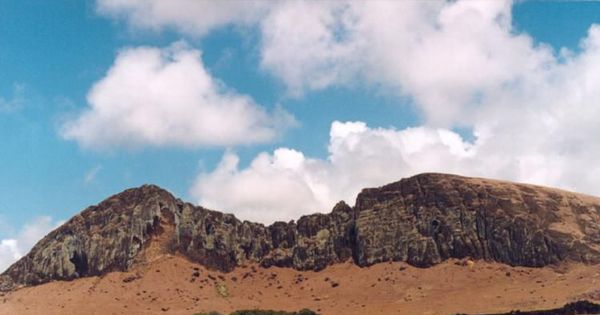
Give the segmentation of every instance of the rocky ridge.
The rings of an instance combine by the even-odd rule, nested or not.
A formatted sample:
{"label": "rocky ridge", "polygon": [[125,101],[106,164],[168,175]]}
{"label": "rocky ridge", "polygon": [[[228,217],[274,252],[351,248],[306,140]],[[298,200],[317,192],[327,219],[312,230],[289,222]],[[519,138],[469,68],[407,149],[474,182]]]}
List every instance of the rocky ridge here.
{"label": "rocky ridge", "polygon": [[386,261],[404,261],[417,267],[429,267],[451,258],[485,259],[511,265],[538,267],[569,261],[595,264],[600,262],[600,199],[549,188],[452,175],[427,173],[408,178],[379,188],[364,189],[358,196],[354,208],[340,201],[330,213],[303,216],[296,222],[277,222],[269,226],[239,220],[232,215],[210,210],[181,201],[157,186],[149,185],[127,190],[83,211],[45,237],[25,256],[0,275],[0,291],[57,280],[68,280],[116,271],[126,271],[136,264],[144,264],[166,253],[182,255],[207,267],[227,272],[243,264],[258,263],[265,267],[276,266],[307,270],[321,270],[329,265],[350,260],[362,267]]}

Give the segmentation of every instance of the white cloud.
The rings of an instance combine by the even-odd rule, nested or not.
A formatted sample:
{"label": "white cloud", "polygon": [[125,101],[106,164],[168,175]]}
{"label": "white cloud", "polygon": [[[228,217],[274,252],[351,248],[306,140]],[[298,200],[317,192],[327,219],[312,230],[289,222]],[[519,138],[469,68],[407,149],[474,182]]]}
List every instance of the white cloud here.
{"label": "white cloud", "polygon": [[103,79],[96,83],[88,94],[89,107],[79,117],[64,124],[61,133],[67,139],[76,140],[82,147],[97,149],[120,147],[159,146],[177,146],[190,147],[247,144],[271,141],[277,136],[279,130],[293,123],[293,118],[280,108],[271,115],[249,97],[229,90],[209,75],[201,62],[200,51],[190,48],[183,43],[176,43],[166,48],[142,47],[124,49],[119,54],[114,64]]}
{"label": "white cloud", "polygon": [[244,219],[266,223],[296,219],[305,214],[316,212],[328,212],[338,200],[344,200],[351,205],[362,188],[375,187],[423,172],[442,172],[519,181],[554,186],[591,193],[600,194],[597,178],[600,174],[600,166],[593,162],[600,153],[599,147],[585,153],[575,150],[565,150],[561,146],[547,145],[542,137],[531,137],[527,134],[519,136],[518,132],[528,132],[522,129],[512,131],[504,130],[505,134],[485,135],[476,131],[478,137],[474,143],[467,142],[457,133],[443,128],[417,127],[400,130],[380,128],[369,128],[364,122],[334,122],[331,127],[328,154],[325,159],[308,158],[301,152],[287,148],[279,148],[270,153],[263,152],[256,157],[247,168],[239,169],[239,159],[234,153],[226,153],[221,162],[213,171],[199,174],[190,192],[199,204],[215,209],[231,212]]}
{"label": "white cloud", "polygon": [[24,225],[14,238],[9,238],[0,240],[0,273],[2,272],[24,255],[40,240],[49,232],[64,222],[60,221],[55,221],[50,217],[46,216],[42,216],[36,218],[31,222]]}
{"label": "white cloud", "polygon": [[340,199],[352,204],[360,189],[371,186],[376,186],[396,180],[405,175],[428,171],[459,171],[475,152],[471,144],[464,142],[457,134],[447,130],[421,127],[402,130],[384,129],[372,129],[362,122],[334,122],[331,127],[328,158],[324,159],[307,158],[303,153],[287,148],[276,149],[272,154],[260,153],[246,169],[238,169],[239,158],[235,154],[226,153],[221,162],[214,171],[199,175],[191,193],[200,205],[233,212],[241,218],[267,223],[277,220],[286,220],[296,219],[301,215],[314,212],[327,212]]}
{"label": "white cloud", "polygon": [[[512,1],[293,1],[262,2],[259,10],[255,2],[235,2],[238,9],[252,12],[248,14],[228,14],[226,18],[214,13],[229,11],[230,2],[156,1],[112,0],[99,0],[99,10],[123,17],[132,25],[139,28],[160,29],[166,27],[175,28],[188,34],[203,35],[209,30],[227,25],[245,25],[258,28],[260,36],[261,67],[280,79],[287,85],[291,94],[298,96],[307,91],[341,85],[369,83],[413,98],[429,124],[443,126],[474,123],[472,113],[500,90],[519,88],[525,82],[536,81],[557,63],[550,48],[543,45],[535,45],[529,35],[516,32],[512,27]],[[208,22],[210,27],[197,25]]]}
{"label": "white cloud", "polygon": [[331,2],[291,1],[280,3],[261,23],[263,40],[261,65],[286,83],[293,93],[300,94],[304,91],[354,83],[357,79],[413,98],[429,124],[446,126],[467,121],[471,115],[466,115],[483,102],[488,95],[507,86],[520,84],[521,80],[531,80],[553,60],[552,51],[546,46],[535,47],[529,35],[515,33],[511,26],[511,1],[458,1],[454,2],[408,1],[345,1]]}
{"label": "white cloud", "polygon": [[185,0],[97,0],[98,11],[103,14],[119,18],[124,18],[133,26],[137,28],[146,28],[154,30],[158,30],[165,26],[169,26],[182,32],[194,35],[203,35],[216,28],[230,24],[248,24],[256,21],[267,8],[269,2],[252,0],[236,1],[207,1]]}
{"label": "white cloud", "polygon": [[226,153],[218,167],[211,173],[201,174],[191,192],[203,206],[232,212],[244,219],[266,222],[272,219],[288,220],[295,213],[313,212],[319,209],[323,203],[330,202],[319,198],[329,198],[329,195],[319,195],[320,191],[315,191],[313,186],[320,183],[313,183],[313,172],[320,168],[318,161],[306,160],[302,154],[293,150],[282,148],[277,150],[271,155],[264,153],[256,157],[248,169],[239,170],[238,165],[239,159],[235,154]]}
{"label": "white cloud", "polygon": [[[562,48],[556,51],[544,44],[536,44],[528,34],[518,32],[512,25],[512,1],[279,1],[256,13],[262,18],[242,22],[235,19],[223,23],[254,26],[260,33],[261,67],[285,83],[291,93],[298,96],[311,91],[340,85],[367,84],[411,98],[423,116],[423,126],[401,130],[368,128],[364,123],[333,123],[331,131],[328,157],[317,160],[287,147],[258,155],[248,168],[240,168],[235,155],[229,152],[215,170],[200,174],[192,191],[198,201],[216,209],[236,210],[242,217],[268,221],[275,219],[291,219],[304,212],[327,211],[339,198],[350,202],[361,187],[379,185],[424,171],[438,171],[507,179],[561,187],[600,195],[600,142],[596,139],[600,130],[600,26],[592,25],[577,52]],[[165,26],[194,31],[181,25],[187,19],[172,16],[173,20],[157,19],[154,28]],[[472,131],[476,141],[468,143],[452,130],[456,126]],[[192,13],[201,19],[203,12]],[[268,189],[277,185],[275,193]]]}
{"label": "white cloud", "polygon": [[267,16],[261,21],[260,26],[262,38],[261,59],[261,65],[284,81],[292,94],[300,95],[305,89],[321,89],[334,84],[348,82],[359,69],[360,63],[356,61],[364,56],[362,50],[366,39],[355,36],[355,27],[356,17],[345,2],[313,1],[287,1],[273,7]]}
{"label": "white cloud", "polygon": [[17,246],[17,240],[13,239],[4,239],[0,241],[0,272],[4,271],[8,267],[22,256]]}

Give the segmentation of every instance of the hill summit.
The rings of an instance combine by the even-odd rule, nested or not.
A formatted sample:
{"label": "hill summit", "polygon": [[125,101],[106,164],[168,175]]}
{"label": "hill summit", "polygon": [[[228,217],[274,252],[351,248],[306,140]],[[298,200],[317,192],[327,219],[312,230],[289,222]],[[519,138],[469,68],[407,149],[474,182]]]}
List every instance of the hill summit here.
{"label": "hill summit", "polygon": [[303,216],[296,222],[277,222],[269,226],[240,220],[233,215],[210,210],[184,202],[157,186],[149,185],[127,190],[86,209],[46,236],[29,253],[0,275],[0,290],[8,291],[18,287],[106,274],[113,271],[128,271],[133,265],[149,263],[165,254],[179,255],[212,269],[228,272],[239,266],[256,263],[264,267],[276,266],[319,271],[330,265],[350,260],[361,267],[389,261],[402,261],[417,267],[430,267],[451,258],[483,259],[515,266],[538,267],[570,261],[592,264],[600,263],[600,199],[550,188],[454,175],[425,173],[377,188],[365,189],[359,194],[353,207],[340,201],[328,215],[319,213]]}

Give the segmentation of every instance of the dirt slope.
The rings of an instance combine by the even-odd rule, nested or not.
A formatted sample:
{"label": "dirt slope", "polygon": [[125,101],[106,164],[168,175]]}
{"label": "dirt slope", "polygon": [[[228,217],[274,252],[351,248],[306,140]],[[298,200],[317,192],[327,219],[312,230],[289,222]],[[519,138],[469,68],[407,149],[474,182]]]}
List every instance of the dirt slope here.
{"label": "dirt slope", "polygon": [[201,311],[216,310],[224,312],[245,308],[260,308],[294,310],[307,307],[326,315],[335,314],[439,314],[504,312],[516,309],[526,310],[558,307],[570,301],[584,298],[594,302],[600,300],[600,266],[573,264],[556,269],[548,267],[540,268],[511,267],[497,263],[450,260],[430,268],[417,268],[402,262],[384,263],[362,268],[350,263],[333,265],[322,271],[299,271],[289,268],[262,268],[258,266],[239,267],[230,273],[211,271],[180,256],[164,255],[147,264],[138,266],[130,272],[114,272],[101,277],[93,277],[67,281],[57,281],[33,287],[23,288],[0,297],[0,314],[103,314],[193,314]]}

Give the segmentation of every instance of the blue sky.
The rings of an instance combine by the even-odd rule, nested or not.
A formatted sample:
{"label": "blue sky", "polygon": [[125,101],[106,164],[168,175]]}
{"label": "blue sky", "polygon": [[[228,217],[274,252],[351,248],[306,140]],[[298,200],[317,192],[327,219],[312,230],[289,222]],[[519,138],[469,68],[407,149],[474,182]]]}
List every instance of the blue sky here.
{"label": "blue sky", "polygon": [[[85,97],[89,89],[110,67],[118,50],[123,47],[141,45],[165,46],[184,37],[204,51],[203,60],[214,75],[236,90],[250,95],[263,104],[285,103],[286,108],[294,113],[303,126],[288,132],[279,142],[317,156],[323,156],[326,149],[328,128],[333,120],[346,120],[367,119],[377,125],[404,127],[416,119],[411,109],[398,106],[397,100],[379,96],[368,90],[333,89],[312,94],[302,99],[285,100],[284,86],[257,68],[257,50],[245,43],[240,33],[232,28],[220,30],[201,40],[167,32],[156,33],[132,31],[122,24],[96,14],[94,1],[65,1],[58,4],[45,1],[4,1],[0,9],[0,42],[1,96],[9,99],[14,96],[14,85],[23,85],[23,108],[0,115],[3,150],[0,166],[4,178],[0,193],[0,214],[12,226],[19,226],[35,215],[49,215],[60,218],[68,218],[82,209],[126,188],[154,182],[184,198],[188,196],[188,189],[200,167],[212,168],[223,153],[223,148],[137,150],[130,152],[86,152],[79,149],[76,143],[62,140],[57,131],[61,119],[86,105]],[[259,151],[276,147],[279,143],[235,148],[240,154],[250,157]],[[93,183],[84,184],[85,174],[97,167],[101,167]],[[319,102],[319,107],[310,106]]]}
{"label": "blue sky", "polygon": [[[526,142],[514,137],[507,140],[494,133],[494,146],[515,145],[506,156],[476,142],[494,126],[528,126],[540,122],[528,116],[503,120],[522,110],[498,103],[498,98],[533,103],[525,112],[560,112],[561,108],[545,109],[544,101],[552,97],[527,90],[542,80],[548,89],[556,82],[577,82],[577,66],[590,68],[594,50],[580,45],[593,23],[600,23],[600,2],[548,2],[526,1],[488,10],[500,17],[512,17],[509,25],[490,25],[490,36],[507,35],[501,39],[516,47],[505,53],[473,38],[474,47],[483,47],[498,64],[516,64],[515,68],[530,69],[514,60],[533,60],[531,70],[500,72],[497,81],[474,87],[464,72],[476,73],[480,66],[467,64],[465,71],[443,73],[435,82],[412,72],[409,64],[396,72],[384,73],[414,52],[384,38],[382,48],[367,48],[343,39],[325,45],[326,51],[311,50],[310,40],[287,56],[273,31],[278,31],[277,14],[285,14],[285,9],[263,8],[247,20],[239,21],[218,10],[213,12],[205,8],[192,13],[202,20],[204,14],[224,15],[215,25],[195,25],[184,14],[169,16],[146,12],[134,1],[82,1],[0,0],[0,239],[18,239],[24,228],[46,215],[46,228],[121,190],[147,183],[159,184],[183,199],[234,212],[241,217],[262,220],[287,219],[308,211],[328,211],[327,205],[336,199],[351,199],[359,187],[377,185],[422,171],[448,171],[552,185],[596,194],[594,171],[582,179],[579,170],[562,169],[565,162],[592,163],[597,152],[579,153],[592,139],[596,105],[574,100],[572,109],[584,106],[585,117],[571,116],[555,132],[575,126],[583,126],[576,139],[552,137],[561,143],[546,143],[553,133],[543,134],[545,129],[522,129],[520,134],[542,132],[537,142]],[[163,52],[177,42],[184,44],[183,52],[200,52],[199,62],[222,90],[215,92],[225,102],[237,95],[251,100],[248,107],[264,111],[268,121],[276,121],[274,112],[281,110],[294,119],[274,128],[275,136],[247,143],[243,138],[222,145],[199,140],[190,146],[168,140],[158,143],[141,139],[117,144],[92,134],[90,141],[102,142],[97,149],[84,144],[82,127],[68,137],[63,129],[93,107],[87,96],[95,85],[108,77],[120,53],[145,46]],[[417,157],[407,158],[408,151],[375,145],[396,137],[405,141],[427,142],[432,131],[451,155],[446,157],[437,146]],[[432,58],[460,55],[460,50],[440,48]],[[352,40],[365,35],[340,22]],[[454,25],[448,25],[448,41],[456,40]],[[499,158],[497,170],[481,162]],[[433,8],[440,16],[454,4]],[[381,169],[360,168],[376,160]],[[545,171],[522,173],[532,165]],[[311,8],[325,15],[334,8]],[[444,101],[432,101],[430,96],[439,92]],[[453,99],[457,90],[472,96]],[[281,31],[295,31],[292,25],[281,25]],[[104,101],[115,93],[102,90]],[[253,205],[236,213],[236,205]],[[406,158],[398,167],[384,166]],[[287,207],[286,201],[308,205]],[[467,46],[473,35],[459,41]],[[269,184],[282,187],[269,193]],[[557,159],[541,160],[537,153]],[[298,62],[295,56],[312,53]],[[348,156],[361,156],[367,160],[353,160]],[[359,17],[368,9],[355,9]],[[239,158],[239,166],[226,164]],[[422,72],[433,71],[425,63]],[[453,89],[455,82],[468,82]]]}

